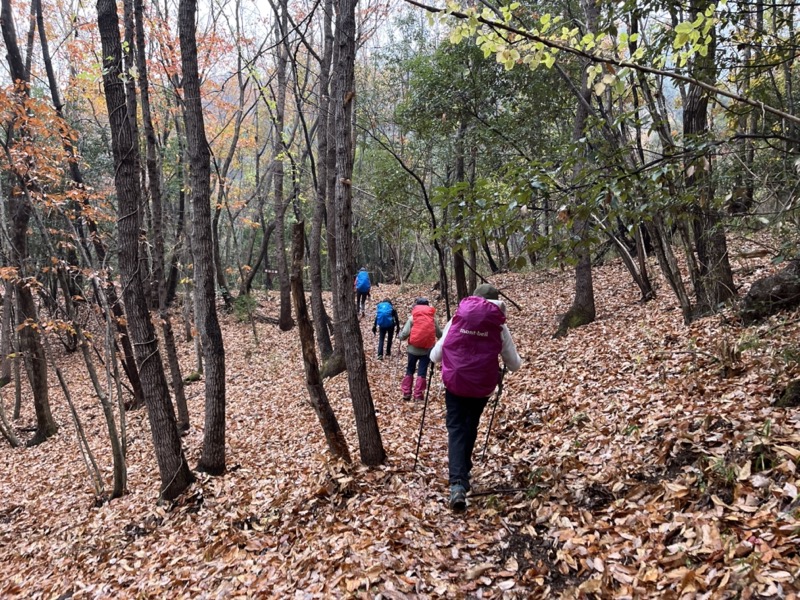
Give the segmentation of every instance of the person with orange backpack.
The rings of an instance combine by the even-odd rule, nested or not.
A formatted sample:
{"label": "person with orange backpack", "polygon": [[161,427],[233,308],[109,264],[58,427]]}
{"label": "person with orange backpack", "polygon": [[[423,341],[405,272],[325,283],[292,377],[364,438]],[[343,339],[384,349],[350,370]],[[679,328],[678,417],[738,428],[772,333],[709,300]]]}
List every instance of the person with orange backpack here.
{"label": "person with orange backpack", "polygon": [[[413,387],[413,400],[423,401],[427,383],[427,372],[430,361],[430,351],[442,334],[435,317],[435,308],[429,305],[427,298],[416,298],[415,304],[409,317],[398,337],[399,340],[408,340],[407,347],[408,360],[406,373],[401,383],[401,389],[403,396],[403,400],[411,400]],[[416,369],[417,375],[416,383],[414,386],[414,373]]]}

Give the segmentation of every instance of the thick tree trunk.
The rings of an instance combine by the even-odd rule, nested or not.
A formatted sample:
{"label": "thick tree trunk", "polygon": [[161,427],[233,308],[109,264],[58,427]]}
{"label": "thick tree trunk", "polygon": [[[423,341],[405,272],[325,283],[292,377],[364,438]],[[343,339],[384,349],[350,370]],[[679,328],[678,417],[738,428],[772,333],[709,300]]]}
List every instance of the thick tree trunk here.
{"label": "thick tree trunk", "polygon": [[222,474],[225,470],[225,358],[223,341],[216,310],[215,297],[213,251],[211,242],[210,179],[210,154],[205,132],[202,108],[195,33],[196,0],[181,0],[179,6],[179,29],[184,85],[184,115],[189,163],[189,186],[193,211],[192,245],[194,266],[196,321],[199,329],[205,366],[205,422],[202,454],[197,469],[212,474]]}
{"label": "thick tree trunk", "polygon": [[367,465],[377,465],[383,463],[386,457],[382,442],[368,380],[363,345],[352,288],[353,274],[352,199],[351,183],[353,162],[351,133],[352,101],[355,96],[354,81],[355,41],[355,0],[342,0],[339,5],[335,30],[337,48],[336,75],[333,98],[336,133],[336,183],[335,192],[336,214],[336,276],[338,284],[336,301],[339,307],[337,318],[341,323],[342,338],[336,341],[343,344],[348,376],[349,388],[354,410],[358,435],[361,461]]}
{"label": "thick tree trunk", "polygon": [[104,90],[109,118],[115,167],[115,184],[118,200],[118,223],[119,257],[123,294],[141,377],[161,483],[161,495],[165,500],[173,499],[186,489],[194,479],[184,456],[155,333],[148,310],[139,268],[140,191],[137,169],[137,145],[126,104],[125,93],[121,76],[122,56],[117,9],[114,0],[97,0],[98,24],[102,45]]}
{"label": "thick tree trunk", "polygon": [[293,241],[293,261],[291,279],[293,301],[298,323],[306,376],[306,382],[311,404],[315,411],[322,427],[331,454],[350,463],[351,459],[347,443],[323,386],[314,346],[314,335],[306,304],[302,278],[304,222],[294,224]]}
{"label": "thick tree trunk", "polygon": [[[726,237],[720,210],[714,200],[715,191],[711,175],[712,154],[706,149],[689,155],[686,161],[686,186],[689,193],[693,191],[697,199],[691,225],[698,265],[698,273],[694,284],[698,304],[697,315],[717,311],[720,305],[736,294],[727,249]],[[691,142],[698,143],[703,141],[709,130],[708,117],[709,92],[690,84],[683,113],[684,137]],[[713,85],[716,80],[716,35],[713,27],[710,32],[711,39],[706,57],[696,54],[689,73],[695,78]],[[692,0],[690,10],[692,15],[703,13],[711,4],[710,0]]]}

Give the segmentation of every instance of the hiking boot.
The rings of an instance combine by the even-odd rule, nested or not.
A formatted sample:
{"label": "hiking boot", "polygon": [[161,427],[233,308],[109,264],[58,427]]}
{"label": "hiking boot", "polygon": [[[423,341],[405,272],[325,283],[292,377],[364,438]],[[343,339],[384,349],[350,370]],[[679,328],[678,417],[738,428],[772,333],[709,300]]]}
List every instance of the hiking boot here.
{"label": "hiking boot", "polygon": [[378,360],[381,361],[383,360],[383,355],[380,355],[380,353],[377,357]]}
{"label": "hiking boot", "polygon": [[455,484],[450,487],[450,498],[449,503],[450,509],[454,512],[463,512],[466,508],[466,492],[465,487],[459,484]]}

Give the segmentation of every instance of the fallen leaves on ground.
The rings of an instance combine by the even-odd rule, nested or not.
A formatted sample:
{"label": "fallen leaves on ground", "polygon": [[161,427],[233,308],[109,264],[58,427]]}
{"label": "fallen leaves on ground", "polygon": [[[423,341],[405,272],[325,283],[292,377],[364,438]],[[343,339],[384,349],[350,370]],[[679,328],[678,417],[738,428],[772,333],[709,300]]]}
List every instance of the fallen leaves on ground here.
{"label": "fallen leaves on ground", "polygon": [[[594,270],[598,319],[561,339],[550,337],[572,300],[573,280],[568,271],[499,276],[492,281],[523,308],[509,308],[509,325],[524,361],[521,371],[509,375],[482,461],[491,404],[480,427],[469,510],[458,516],[447,509],[447,459],[443,391],[437,372],[433,377],[417,469],[413,469],[422,404],[400,400],[399,385],[405,366],[404,349],[395,342],[392,357],[377,361],[370,313],[362,322],[372,393],[389,460],[378,469],[332,463],[305,388],[297,333],[258,323],[258,346],[250,324],[223,316],[227,366],[227,474],[217,478],[203,476],[173,505],[157,505],[158,481],[146,413],[128,414],[129,494],[98,506],[78,450],[74,428],[55,382],[50,387],[60,434],[43,445],[28,449],[0,448],[0,597],[335,597],[794,598],[798,587],[800,415],[797,408],[775,408],[772,401],[785,383],[800,375],[797,314],[782,315],[743,329],[730,311],[684,326],[676,302],[663,283],[656,301],[639,304],[634,286],[620,264],[613,263]],[[93,451],[110,480],[111,463],[102,415],[80,361],[75,355],[60,357]],[[345,374],[326,382],[326,388],[355,458],[358,448]],[[193,423],[183,443],[192,465],[198,461],[202,439],[203,386],[200,381],[186,387]],[[434,294],[430,289],[381,286],[372,297],[392,296],[403,319],[417,294]],[[278,297],[275,292],[259,296],[261,313],[276,316]],[[192,343],[180,343],[186,373],[194,366]],[[35,423],[28,401],[18,428]],[[760,272],[752,268],[742,284],[748,285]]]}

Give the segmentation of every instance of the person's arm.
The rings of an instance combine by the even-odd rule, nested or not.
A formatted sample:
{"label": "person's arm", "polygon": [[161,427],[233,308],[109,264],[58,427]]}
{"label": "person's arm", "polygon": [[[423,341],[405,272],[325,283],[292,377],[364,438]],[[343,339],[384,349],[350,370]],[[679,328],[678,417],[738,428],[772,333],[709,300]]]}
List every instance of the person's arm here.
{"label": "person's arm", "polygon": [[443,333],[439,326],[438,321],[434,320],[435,331],[435,335],[437,340],[442,338]]}
{"label": "person's arm", "polygon": [[442,357],[442,352],[443,344],[449,330],[452,320],[446,324],[444,329],[441,333],[441,335],[431,351],[429,356],[430,356],[431,361],[437,364],[441,363]]}
{"label": "person's arm", "polygon": [[410,315],[398,337],[398,339],[402,341],[406,340],[409,336],[411,331],[412,323],[412,318]]}
{"label": "person's arm", "polygon": [[507,326],[503,323],[502,328],[502,343],[501,356],[506,367],[512,372],[518,370],[521,365],[521,358],[517,351],[509,330]]}

